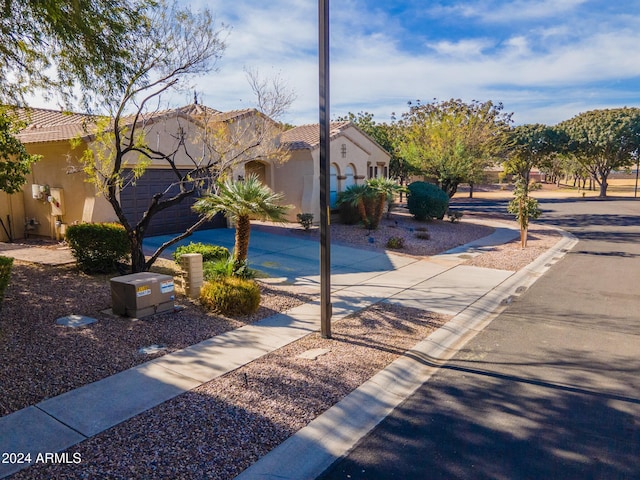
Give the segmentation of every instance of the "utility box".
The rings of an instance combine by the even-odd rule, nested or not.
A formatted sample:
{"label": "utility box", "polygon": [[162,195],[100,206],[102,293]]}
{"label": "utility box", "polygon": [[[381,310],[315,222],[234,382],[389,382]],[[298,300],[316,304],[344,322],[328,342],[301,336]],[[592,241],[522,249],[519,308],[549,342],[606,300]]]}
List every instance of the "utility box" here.
{"label": "utility box", "polygon": [[51,205],[51,216],[58,216],[65,215],[64,197],[62,188],[50,188],[49,201]]}
{"label": "utility box", "polygon": [[137,318],[148,316],[156,313],[160,313],[174,309],[174,301],[175,297],[173,277],[149,272],[139,273],[115,277],[110,280],[112,301],[112,309],[114,314]]}

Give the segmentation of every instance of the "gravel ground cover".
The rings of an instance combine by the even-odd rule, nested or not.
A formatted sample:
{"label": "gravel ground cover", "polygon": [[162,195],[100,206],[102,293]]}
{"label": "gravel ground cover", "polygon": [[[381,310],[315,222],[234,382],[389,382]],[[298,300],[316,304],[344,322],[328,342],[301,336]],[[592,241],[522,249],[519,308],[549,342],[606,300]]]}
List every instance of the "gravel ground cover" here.
{"label": "gravel ground cover", "polygon": [[[226,375],[203,385],[73,447],[69,451],[82,457],[82,463],[77,465],[37,465],[14,475],[14,479],[80,479],[84,478],[135,479],[230,479],[312,420],[447,321],[448,317],[418,310],[383,304],[378,304],[335,323],[333,340],[322,339],[319,334],[312,334]],[[297,356],[311,349],[327,349],[327,353],[314,359],[305,359]]]}
{"label": "gravel ground cover", "polygon": [[523,268],[545,252],[561,239],[561,234],[556,230],[540,227],[533,227],[529,229],[527,246],[523,251],[519,238],[511,242],[501,245],[490,247],[489,250],[465,262],[466,265],[513,271],[517,271]]}
{"label": "gravel ground cover", "polygon": [[[381,221],[378,229],[372,232],[358,225],[346,225],[338,223],[331,223],[331,243],[350,246],[362,249],[380,250],[385,248],[390,237],[402,238],[404,245],[402,249],[387,249],[391,252],[415,256],[427,256],[434,255],[477,239],[491,234],[495,230],[485,225],[465,221],[465,217],[459,222],[453,223],[441,220],[419,221],[412,218],[408,211],[400,209],[391,214],[390,218],[385,217]],[[275,226],[271,224],[262,223],[253,227],[276,233],[285,231],[288,234],[319,241],[319,228],[315,227],[306,232],[303,228]]]}
{"label": "gravel ground cover", "polygon": [[[262,301],[259,311],[249,317],[231,318],[213,314],[202,308],[198,303],[178,294],[176,303],[188,307],[179,313],[166,313],[138,320],[112,316],[105,312],[111,305],[109,281],[111,276],[81,274],[74,266],[47,266],[15,261],[10,284],[0,314],[0,416],[4,415],[122,371],[157,357],[186,347],[219,334],[310,301],[317,292],[293,286],[260,282]],[[420,256],[431,255],[489,234],[494,229],[473,223],[417,222],[407,214],[393,214],[392,219],[384,219],[379,229],[370,235],[379,241],[368,243],[368,231],[361,227],[332,224],[332,241],[360,248],[383,249],[389,235],[405,238],[405,248],[392,252]],[[71,314],[83,315],[95,318],[99,321],[78,329],[56,325],[55,319]],[[279,226],[257,225],[275,233],[287,235],[301,235],[313,238],[317,232]],[[162,259],[157,263],[162,273],[175,274],[174,262]],[[20,246],[35,245],[42,247],[59,248],[57,243],[31,239]],[[155,354],[140,354],[139,349],[153,345],[166,347]],[[419,228],[427,228],[430,234],[429,241],[414,238]]]}
{"label": "gravel ground cover", "polygon": [[[230,318],[210,313],[197,303],[179,294],[175,302],[186,307],[182,312],[160,314],[137,320],[109,315],[105,310],[111,306],[109,276],[87,276],[71,266],[45,266],[16,261],[13,268],[11,282],[6,292],[0,315],[0,415],[5,415],[48,398],[117,373],[157,357],[189,346],[224,332],[289,309],[310,300],[312,296],[298,288],[261,284],[261,307],[254,315],[236,318]],[[98,322],[79,328],[71,328],[57,325],[55,319],[70,314],[79,314],[96,318]],[[150,355],[140,353],[139,348],[160,344],[165,347],[160,353]]]}

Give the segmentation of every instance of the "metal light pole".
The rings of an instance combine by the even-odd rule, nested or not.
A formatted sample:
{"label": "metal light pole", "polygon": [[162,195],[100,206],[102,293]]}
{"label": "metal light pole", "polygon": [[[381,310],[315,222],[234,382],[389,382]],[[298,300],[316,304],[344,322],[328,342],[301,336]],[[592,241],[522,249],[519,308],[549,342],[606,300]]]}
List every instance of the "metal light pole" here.
{"label": "metal light pole", "polygon": [[331,338],[331,322],[332,308],[330,296],[330,208],[329,200],[330,184],[329,172],[330,158],[330,103],[329,86],[330,82],[329,69],[329,0],[319,0],[319,110],[320,132],[320,156],[319,160],[320,184],[320,271],[321,293],[321,337],[326,338]]}

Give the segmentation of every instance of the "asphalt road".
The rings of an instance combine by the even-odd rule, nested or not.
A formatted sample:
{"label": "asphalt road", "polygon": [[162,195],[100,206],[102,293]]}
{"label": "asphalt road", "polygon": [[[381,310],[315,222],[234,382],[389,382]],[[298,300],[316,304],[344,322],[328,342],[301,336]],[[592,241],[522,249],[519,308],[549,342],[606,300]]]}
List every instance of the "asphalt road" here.
{"label": "asphalt road", "polygon": [[[347,457],[339,461],[323,474],[322,479],[510,479],[640,479],[640,200],[594,200],[543,201],[544,221],[565,228],[580,238],[576,246],[502,313],[436,374],[357,445]],[[496,211],[505,206],[489,204]]]}

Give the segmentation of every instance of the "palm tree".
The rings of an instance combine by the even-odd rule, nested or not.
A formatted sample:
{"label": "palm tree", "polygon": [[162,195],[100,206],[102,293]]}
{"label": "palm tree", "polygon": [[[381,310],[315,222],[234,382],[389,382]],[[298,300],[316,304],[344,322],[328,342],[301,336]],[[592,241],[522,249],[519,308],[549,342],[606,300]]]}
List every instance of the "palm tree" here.
{"label": "palm tree", "polygon": [[283,223],[286,221],[286,213],[291,206],[280,204],[284,197],[281,193],[275,193],[267,186],[261,183],[258,176],[251,173],[245,180],[235,181],[228,179],[218,184],[218,192],[208,194],[195,203],[193,209],[209,218],[221,211],[236,224],[234,259],[237,265],[247,260],[251,225],[251,220],[266,220]]}
{"label": "palm tree", "polygon": [[359,215],[365,227],[368,228],[370,223],[367,207],[370,203],[373,195],[371,190],[364,184],[356,184],[348,187],[342,192],[340,194],[337,201],[337,205],[347,204],[357,209]]}
{"label": "palm tree", "polygon": [[402,191],[406,191],[406,189],[398,184],[393,180],[381,177],[369,179],[366,183],[367,188],[374,193],[376,197],[376,201],[373,206],[373,211],[370,217],[370,229],[377,229],[383,214],[385,206],[390,199],[395,195]]}

